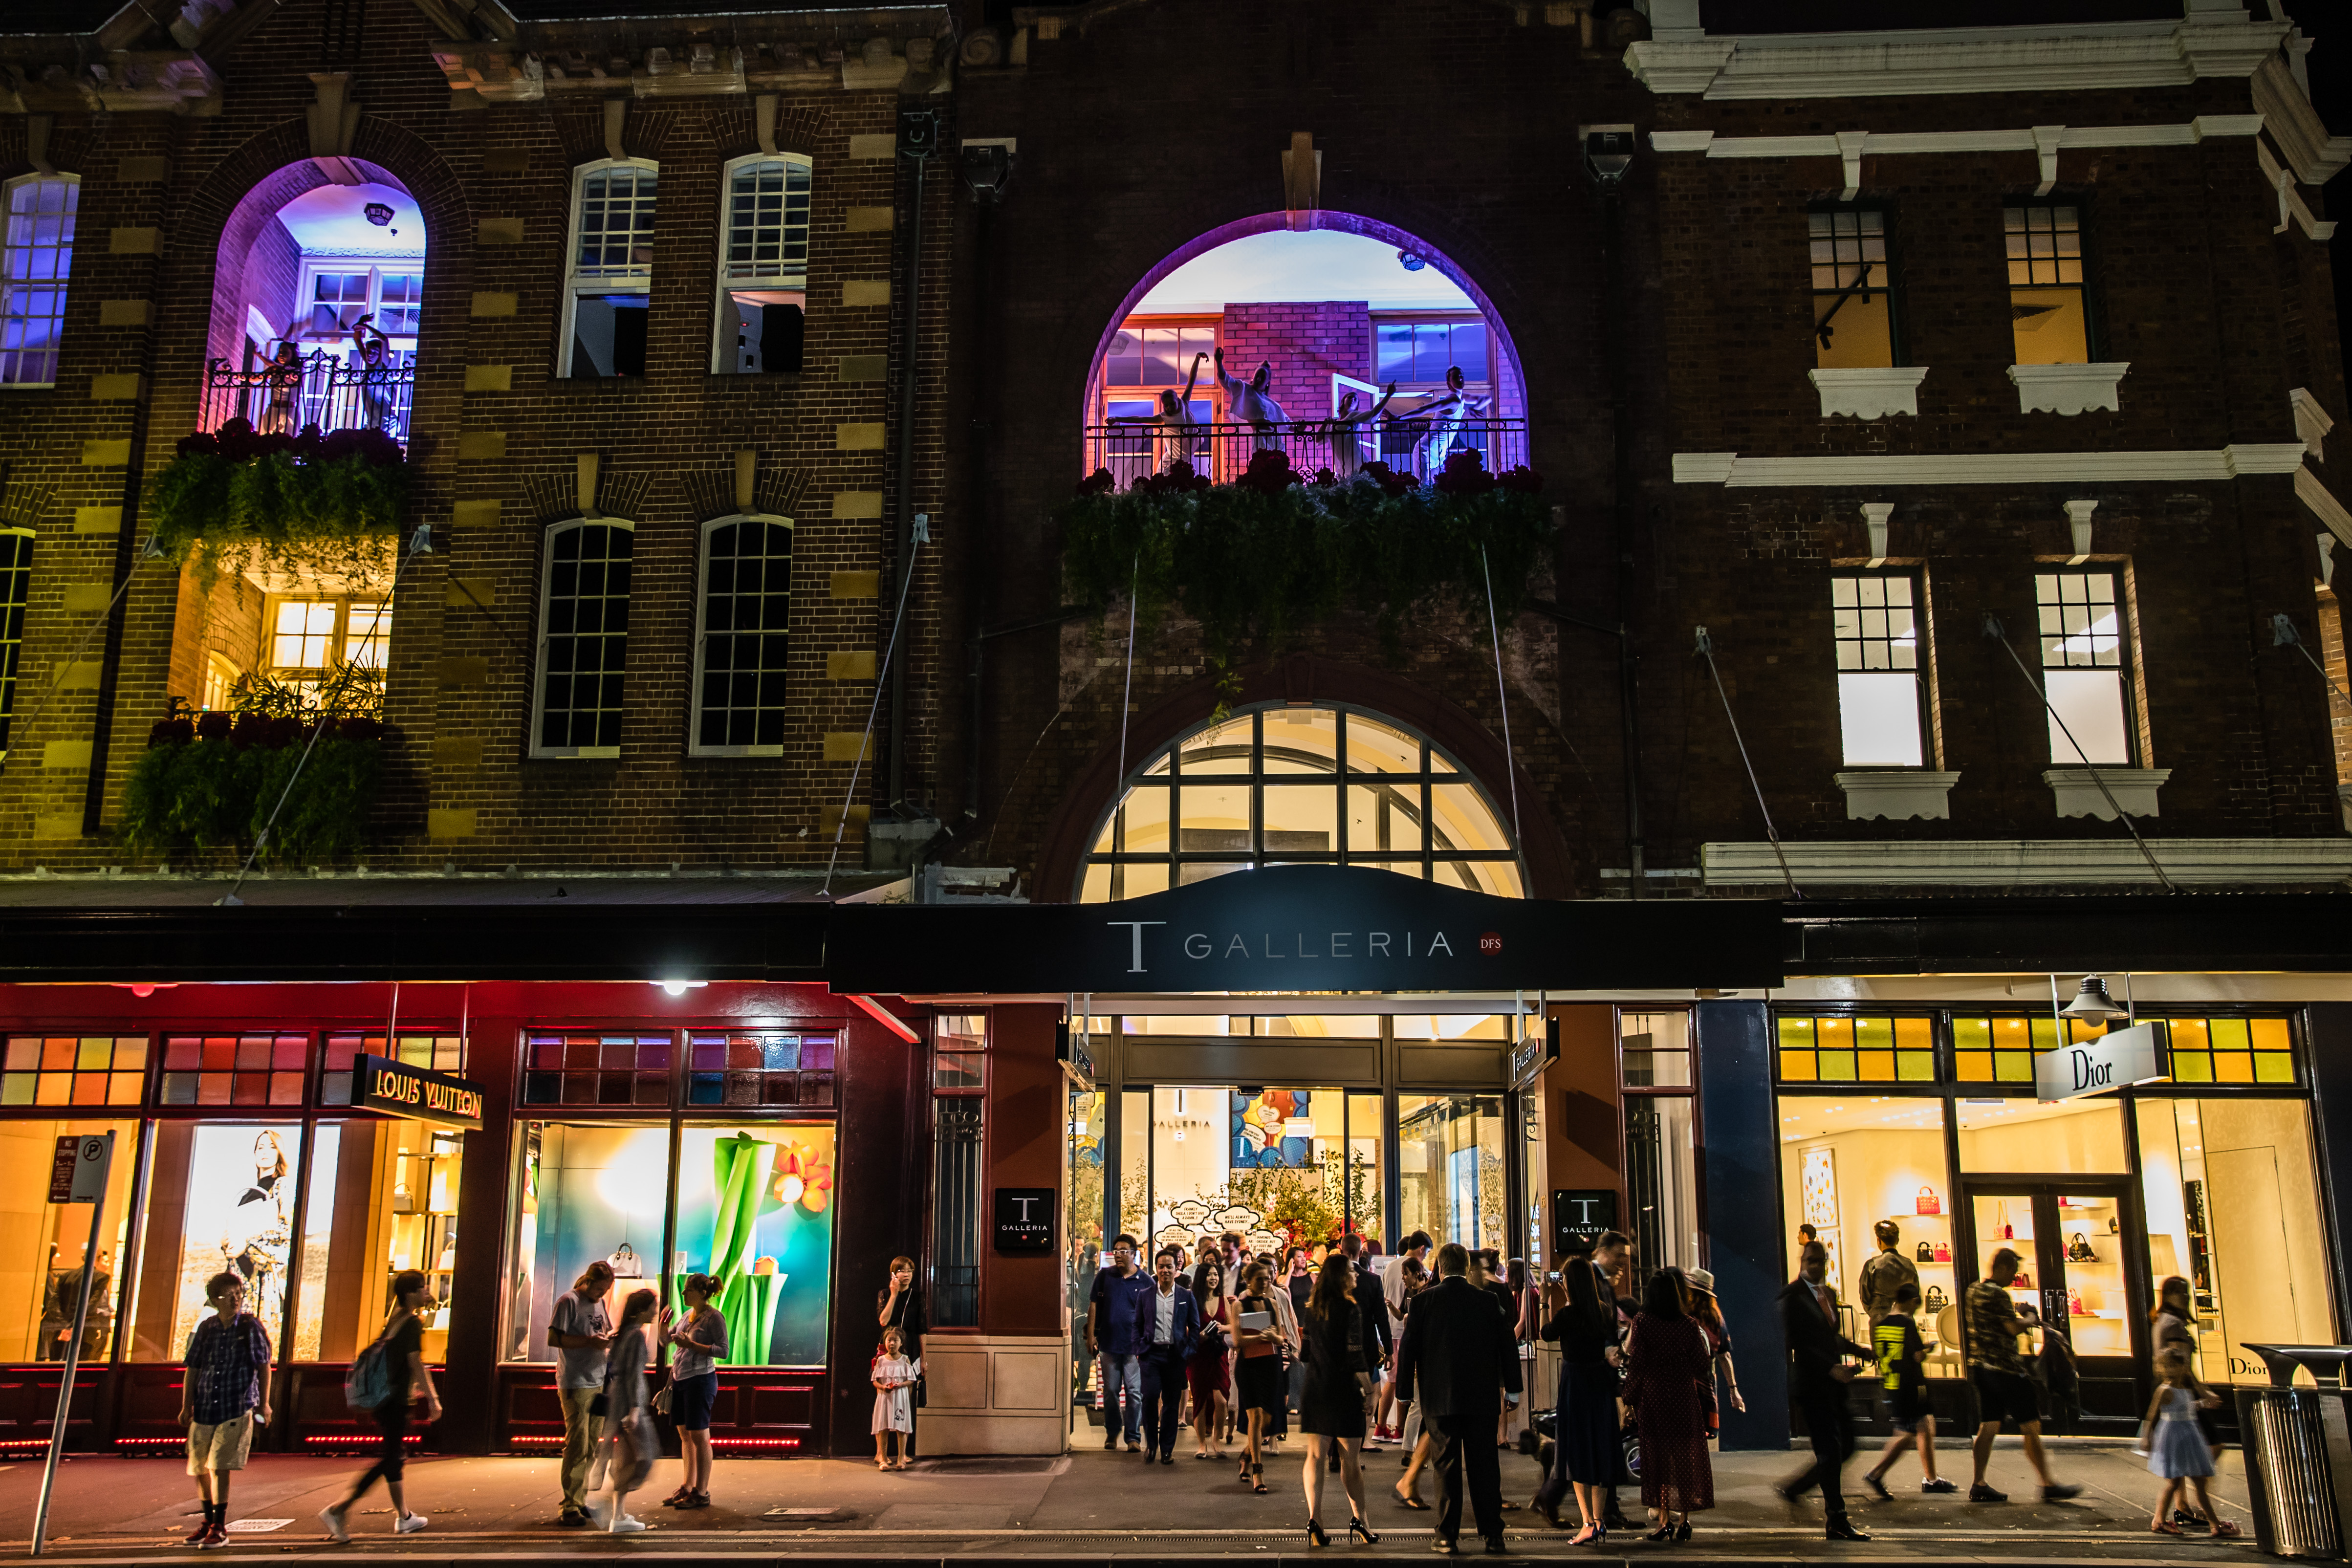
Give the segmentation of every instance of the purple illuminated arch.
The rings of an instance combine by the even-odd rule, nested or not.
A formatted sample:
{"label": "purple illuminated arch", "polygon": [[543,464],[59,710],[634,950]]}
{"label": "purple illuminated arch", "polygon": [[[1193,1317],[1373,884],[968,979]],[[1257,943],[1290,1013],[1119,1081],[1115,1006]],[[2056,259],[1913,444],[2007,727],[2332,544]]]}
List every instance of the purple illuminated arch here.
{"label": "purple illuminated arch", "polygon": [[[1423,257],[1465,294],[1484,318],[1508,376],[1497,378],[1498,413],[1525,416],[1527,384],[1517,349],[1505,322],[1484,289],[1447,256],[1420,237],[1380,220],[1347,213],[1318,211],[1310,215],[1309,228],[1349,234]],[[1089,422],[1104,359],[1114,338],[1134,309],[1157,283],[1190,260],[1235,240],[1292,227],[1292,214],[1275,211],[1234,220],[1208,231],[1170,252],[1132,286],[1102,331],[1091,361],[1080,424]]]}

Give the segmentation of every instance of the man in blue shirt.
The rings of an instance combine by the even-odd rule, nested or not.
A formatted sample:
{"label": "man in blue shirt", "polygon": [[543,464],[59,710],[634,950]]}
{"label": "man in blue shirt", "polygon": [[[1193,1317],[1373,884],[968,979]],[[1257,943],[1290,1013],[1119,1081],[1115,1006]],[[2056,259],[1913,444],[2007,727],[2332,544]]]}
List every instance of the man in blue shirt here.
{"label": "man in blue shirt", "polygon": [[267,1332],[253,1315],[245,1311],[247,1286],[239,1274],[223,1270],[207,1283],[207,1298],[215,1314],[196,1325],[187,1347],[179,1423],[187,1428],[187,1468],[197,1482],[204,1506],[204,1521],[186,1538],[189,1544],[206,1549],[226,1546],[226,1514],[230,1473],[246,1468],[256,1427],[269,1422],[268,1379],[271,1348]]}
{"label": "man in blue shirt", "polygon": [[1137,1243],[1132,1236],[1122,1234],[1115,1239],[1113,1265],[1097,1272],[1090,1295],[1087,1321],[1088,1353],[1101,1356],[1100,1395],[1108,1450],[1117,1447],[1123,1431],[1127,1452],[1139,1452],[1142,1375],[1137,1319],[1150,1284],[1136,1267]]}

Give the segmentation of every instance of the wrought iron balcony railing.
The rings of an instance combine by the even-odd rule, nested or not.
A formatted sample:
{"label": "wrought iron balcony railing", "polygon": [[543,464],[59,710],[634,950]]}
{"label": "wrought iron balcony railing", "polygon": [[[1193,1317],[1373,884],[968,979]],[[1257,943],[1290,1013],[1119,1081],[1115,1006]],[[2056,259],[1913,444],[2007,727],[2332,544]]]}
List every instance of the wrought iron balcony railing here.
{"label": "wrought iron balcony railing", "polygon": [[1327,419],[1271,425],[1124,423],[1086,426],[1086,473],[1108,468],[1120,489],[1183,460],[1216,483],[1233,482],[1245,471],[1256,450],[1282,450],[1293,468],[1310,476],[1326,468],[1343,479],[1379,460],[1396,472],[1425,481],[1443,469],[1448,456],[1460,448],[1477,451],[1488,471],[1496,473],[1527,463],[1527,422],[1519,418],[1449,419],[1442,415],[1339,425]]}
{"label": "wrought iron balcony railing", "polygon": [[317,425],[322,432],[355,428],[378,428],[406,443],[414,389],[414,364],[367,365],[355,363],[343,353],[321,348],[301,358],[296,366],[266,362],[243,370],[223,359],[208,363],[199,428],[213,432],[232,418],[244,417],[257,432],[296,435],[306,425]]}

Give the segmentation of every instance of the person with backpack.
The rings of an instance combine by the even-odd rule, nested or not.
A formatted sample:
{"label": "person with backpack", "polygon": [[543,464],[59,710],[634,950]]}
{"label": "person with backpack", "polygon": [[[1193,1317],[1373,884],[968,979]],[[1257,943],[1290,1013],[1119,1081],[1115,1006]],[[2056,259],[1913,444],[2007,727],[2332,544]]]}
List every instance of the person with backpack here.
{"label": "person with backpack", "polygon": [[245,1310],[247,1286],[242,1277],[231,1269],[215,1275],[207,1284],[207,1298],[215,1314],[196,1325],[188,1343],[179,1421],[187,1430],[187,1461],[204,1505],[203,1521],[186,1541],[202,1550],[226,1546],[226,1516],[230,1473],[246,1468],[255,1427],[269,1423],[270,1338],[257,1318]]}
{"label": "person with backpack", "polygon": [[394,1308],[381,1333],[355,1360],[346,1381],[346,1397],[352,1408],[373,1415],[384,1445],[377,1462],[360,1476],[347,1497],[320,1513],[331,1538],[338,1543],[349,1542],[348,1515],[381,1476],[393,1504],[395,1534],[412,1533],[425,1528],[427,1518],[406,1508],[403,1485],[404,1447],[412,1400],[421,1390],[427,1425],[440,1418],[442,1407],[422,1353],[422,1310],[426,1300],[426,1275],[410,1268],[396,1275],[393,1282]]}

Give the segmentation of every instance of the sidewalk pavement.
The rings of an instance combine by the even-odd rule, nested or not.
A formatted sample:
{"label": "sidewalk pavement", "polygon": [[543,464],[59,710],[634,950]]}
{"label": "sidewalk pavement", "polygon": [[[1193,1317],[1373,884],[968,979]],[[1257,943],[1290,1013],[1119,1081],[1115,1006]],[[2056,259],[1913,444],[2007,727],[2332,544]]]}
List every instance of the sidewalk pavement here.
{"label": "sidewalk pavement", "polygon": [[[1059,1561],[1120,1563],[1245,1555],[1258,1562],[1306,1559],[1300,1442],[1282,1444],[1265,1470],[1270,1495],[1255,1496],[1235,1479],[1234,1461],[1197,1462],[1185,1437],[1173,1466],[1146,1465],[1139,1455],[1106,1453],[1082,1430],[1076,1450],[1058,1458],[919,1459],[910,1471],[882,1474],[869,1461],[720,1459],[710,1510],[678,1513],[658,1503],[679,1482],[676,1460],[663,1460],[632,1510],[656,1528],[634,1536],[554,1528],[556,1461],[536,1457],[413,1458],[406,1468],[408,1505],[430,1518],[426,1531],[394,1538],[388,1499],[380,1485],[352,1516],[352,1546],[328,1545],[317,1516],[363,1467],[352,1458],[259,1455],[232,1485],[230,1557],[268,1553],[274,1562],[362,1552],[430,1563],[495,1557],[502,1565],[614,1554],[811,1563]],[[1869,1500],[1858,1483],[1873,1455],[1863,1453],[1848,1467],[1848,1505],[1872,1543],[1826,1542],[1815,1502],[1795,1524],[1769,1485],[1804,1462],[1801,1454],[1738,1453],[1716,1457],[1717,1508],[1695,1519],[1692,1542],[1669,1547],[1617,1533],[1603,1549],[1568,1550],[1568,1536],[1524,1510],[1508,1515],[1513,1554],[1617,1563],[1836,1560],[1929,1563],[2162,1562],[2254,1556],[2241,1457],[2230,1454],[2213,1489],[2223,1513],[2248,1527],[2244,1542],[2152,1536],[2147,1526],[2158,1485],[2122,1441],[2057,1439],[2049,1446],[2059,1478],[2085,1485],[2074,1502],[2041,1505],[2015,1438],[2002,1440],[1989,1479],[2012,1497],[2007,1505],[1969,1505],[1959,1496],[1920,1496],[1916,1459],[1907,1455],[1887,1477],[1895,1501]],[[180,1552],[198,1510],[181,1456],[167,1458],[87,1457],[62,1465],[50,1517],[51,1555],[82,1564],[144,1563]],[[1311,1554],[1327,1565],[1339,1557],[1428,1558],[1434,1514],[1404,1510],[1392,1498],[1401,1459],[1392,1449],[1372,1451],[1366,1468],[1367,1519],[1383,1537],[1377,1548],[1348,1547],[1346,1497],[1328,1475],[1321,1516],[1334,1545]],[[0,1465],[0,1559],[26,1556],[42,1468],[37,1461]],[[1532,1458],[1502,1455],[1506,1499],[1525,1505],[1539,1479]],[[1940,1469],[1967,1488],[1967,1448],[1944,1444]],[[1473,1523],[1465,1519],[1466,1556],[1480,1557]],[[1435,1498],[1433,1473],[1421,1483],[1424,1500]]]}

